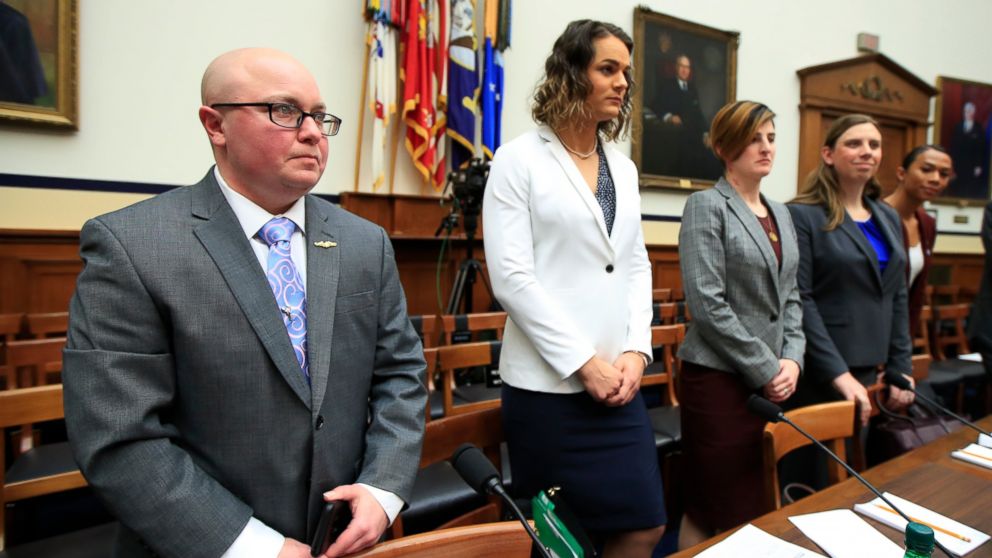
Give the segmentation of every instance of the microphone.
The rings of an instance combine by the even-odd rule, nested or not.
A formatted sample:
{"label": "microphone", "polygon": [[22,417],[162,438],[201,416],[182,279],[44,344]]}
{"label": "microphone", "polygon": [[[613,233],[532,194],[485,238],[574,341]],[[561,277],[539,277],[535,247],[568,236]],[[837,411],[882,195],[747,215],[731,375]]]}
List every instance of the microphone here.
{"label": "microphone", "polygon": [[905,390],[913,392],[916,397],[924,401],[941,412],[958,420],[981,434],[988,436],[992,436],[989,432],[983,430],[972,422],[956,414],[939,403],[916,390],[905,376],[894,371],[887,370],[884,375],[884,382],[889,385]]}
{"label": "microphone", "polygon": [[[912,519],[889,500],[884,495],[826,446],[787,417],[779,406],[756,394],[752,394],[749,398],[746,405],[748,410],[770,422],[785,422],[823,451],[843,467],[874,494],[887,504],[909,523],[914,523]],[[939,548],[949,557],[954,556],[940,542],[935,540],[935,545]]]}
{"label": "microphone", "polygon": [[503,487],[502,480],[499,473],[486,456],[475,446],[469,443],[464,443],[456,449],[450,460],[453,467],[465,482],[480,494],[494,494],[500,496],[509,507],[517,520],[521,522],[543,558],[553,558],[547,548],[543,545],[524,515]]}

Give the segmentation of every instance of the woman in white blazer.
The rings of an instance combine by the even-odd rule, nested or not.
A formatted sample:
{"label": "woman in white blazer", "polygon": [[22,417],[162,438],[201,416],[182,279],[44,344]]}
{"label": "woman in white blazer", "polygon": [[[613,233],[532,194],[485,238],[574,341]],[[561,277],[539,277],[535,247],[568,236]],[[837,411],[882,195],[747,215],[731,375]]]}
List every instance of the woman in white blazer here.
{"label": "woman in white blazer", "polygon": [[604,542],[605,556],[649,556],[664,530],[665,514],[660,474],[649,420],[638,390],[641,376],[650,357],[651,271],[641,231],[637,170],[630,160],[605,143],[626,133],[630,114],[631,39],[622,29],[607,23],[583,20],[572,22],[556,41],[534,98],[533,117],[541,126],[501,146],[492,163],[483,206],[486,260],[495,295],[510,315],[504,333],[500,370],[503,381],[503,417],[517,496],[531,498],[537,491],[560,485],[562,496],[590,534]]}
{"label": "woman in white blazer", "polygon": [[687,547],[763,514],[768,509],[763,500],[762,434],[766,421],[748,412],[745,401],[753,394],[760,394],[774,402],[783,402],[794,393],[803,359],[805,341],[802,328],[802,309],[797,282],[800,249],[787,206],[768,199],[760,192],[762,179],[771,172],[776,152],[774,114],[765,104],[741,100],[723,107],[713,118],[709,136],[713,149],[726,169],[714,188],[698,192],[687,198],[678,243],[684,293],[693,321],[678,355],[682,361],[679,379],[686,503],[680,533],[680,547]]}

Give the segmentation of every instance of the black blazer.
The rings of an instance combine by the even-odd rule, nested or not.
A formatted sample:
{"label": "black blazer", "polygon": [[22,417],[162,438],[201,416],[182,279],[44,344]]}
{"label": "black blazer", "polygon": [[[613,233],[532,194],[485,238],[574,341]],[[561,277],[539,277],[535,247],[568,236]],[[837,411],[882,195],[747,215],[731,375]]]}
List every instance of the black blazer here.
{"label": "black blazer", "polygon": [[800,259],[797,281],[803,303],[803,324],[807,342],[803,380],[821,390],[829,386],[830,381],[853,368],[883,364],[889,369],[902,373],[911,373],[911,341],[908,328],[906,274],[907,257],[903,245],[901,221],[895,211],[880,201],[864,198],[891,249],[890,258],[884,273],[880,273],[877,256],[872,246],[848,214],[841,225],[830,231],[824,231],[829,215],[821,205],[789,204],[799,243]]}

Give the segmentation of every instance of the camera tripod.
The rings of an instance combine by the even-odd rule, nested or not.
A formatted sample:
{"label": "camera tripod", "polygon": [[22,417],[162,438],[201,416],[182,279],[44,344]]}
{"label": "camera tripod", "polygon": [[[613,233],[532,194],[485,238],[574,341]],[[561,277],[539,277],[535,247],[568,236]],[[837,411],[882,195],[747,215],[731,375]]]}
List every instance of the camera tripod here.
{"label": "camera tripod", "polygon": [[461,262],[453,286],[446,310],[446,314],[457,314],[459,309],[463,305],[464,313],[468,314],[473,312],[473,288],[478,276],[481,276],[484,285],[494,305],[498,305],[491,286],[482,269],[481,263],[474,256],[474,240],[477,227],[477,216],[467,214],[463,216],[467,242],[467,248],[466,259]]}

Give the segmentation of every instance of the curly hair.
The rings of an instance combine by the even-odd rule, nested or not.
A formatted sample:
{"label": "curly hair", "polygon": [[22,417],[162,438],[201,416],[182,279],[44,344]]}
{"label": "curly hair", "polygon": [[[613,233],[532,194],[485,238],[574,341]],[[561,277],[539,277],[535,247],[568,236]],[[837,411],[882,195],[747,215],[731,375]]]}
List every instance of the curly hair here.
{"label": "curly hair", "polygon": [[[839,196],[840,186],[836,169],[831,165],[827,165],[822,158],[816,169],[808,175],[797,196],[790,203],[813,205],[820,205],[828,210],[829,219],[823,230],[829,231],[838,227],[845,219],[845,210]],[[870,116],[862,114],[849,114],[836,119],[827,131],[823,146],[834,149],[840,136],[850,128],[863,124],[871,124],[881,132],[880,124]],[[863,195],[876,200],[881,194],[881,186],[873,175],[865,186]]]}
{"label": "curly hair", "polygon": [[[595,56],[595,40],[611,36],[620,39],[630,53],[633,49],[633,41],[627,33],[617,26],[609,23],[590,20],[578,20],[570,23],[554,44],[551,55],[545,61],[545,74],[535,88],[532,110],[533,119],[554,129],[559,129],[574,121],[589,118],[590,114],[586,101],[592,87],[586,71]],[[631,95],[634,85],[629,68],[624,72],[628,85],[618,116],[611,120],[599,123],[597,132],[605,139],[613,141],[627,134],[630,125]]]}

